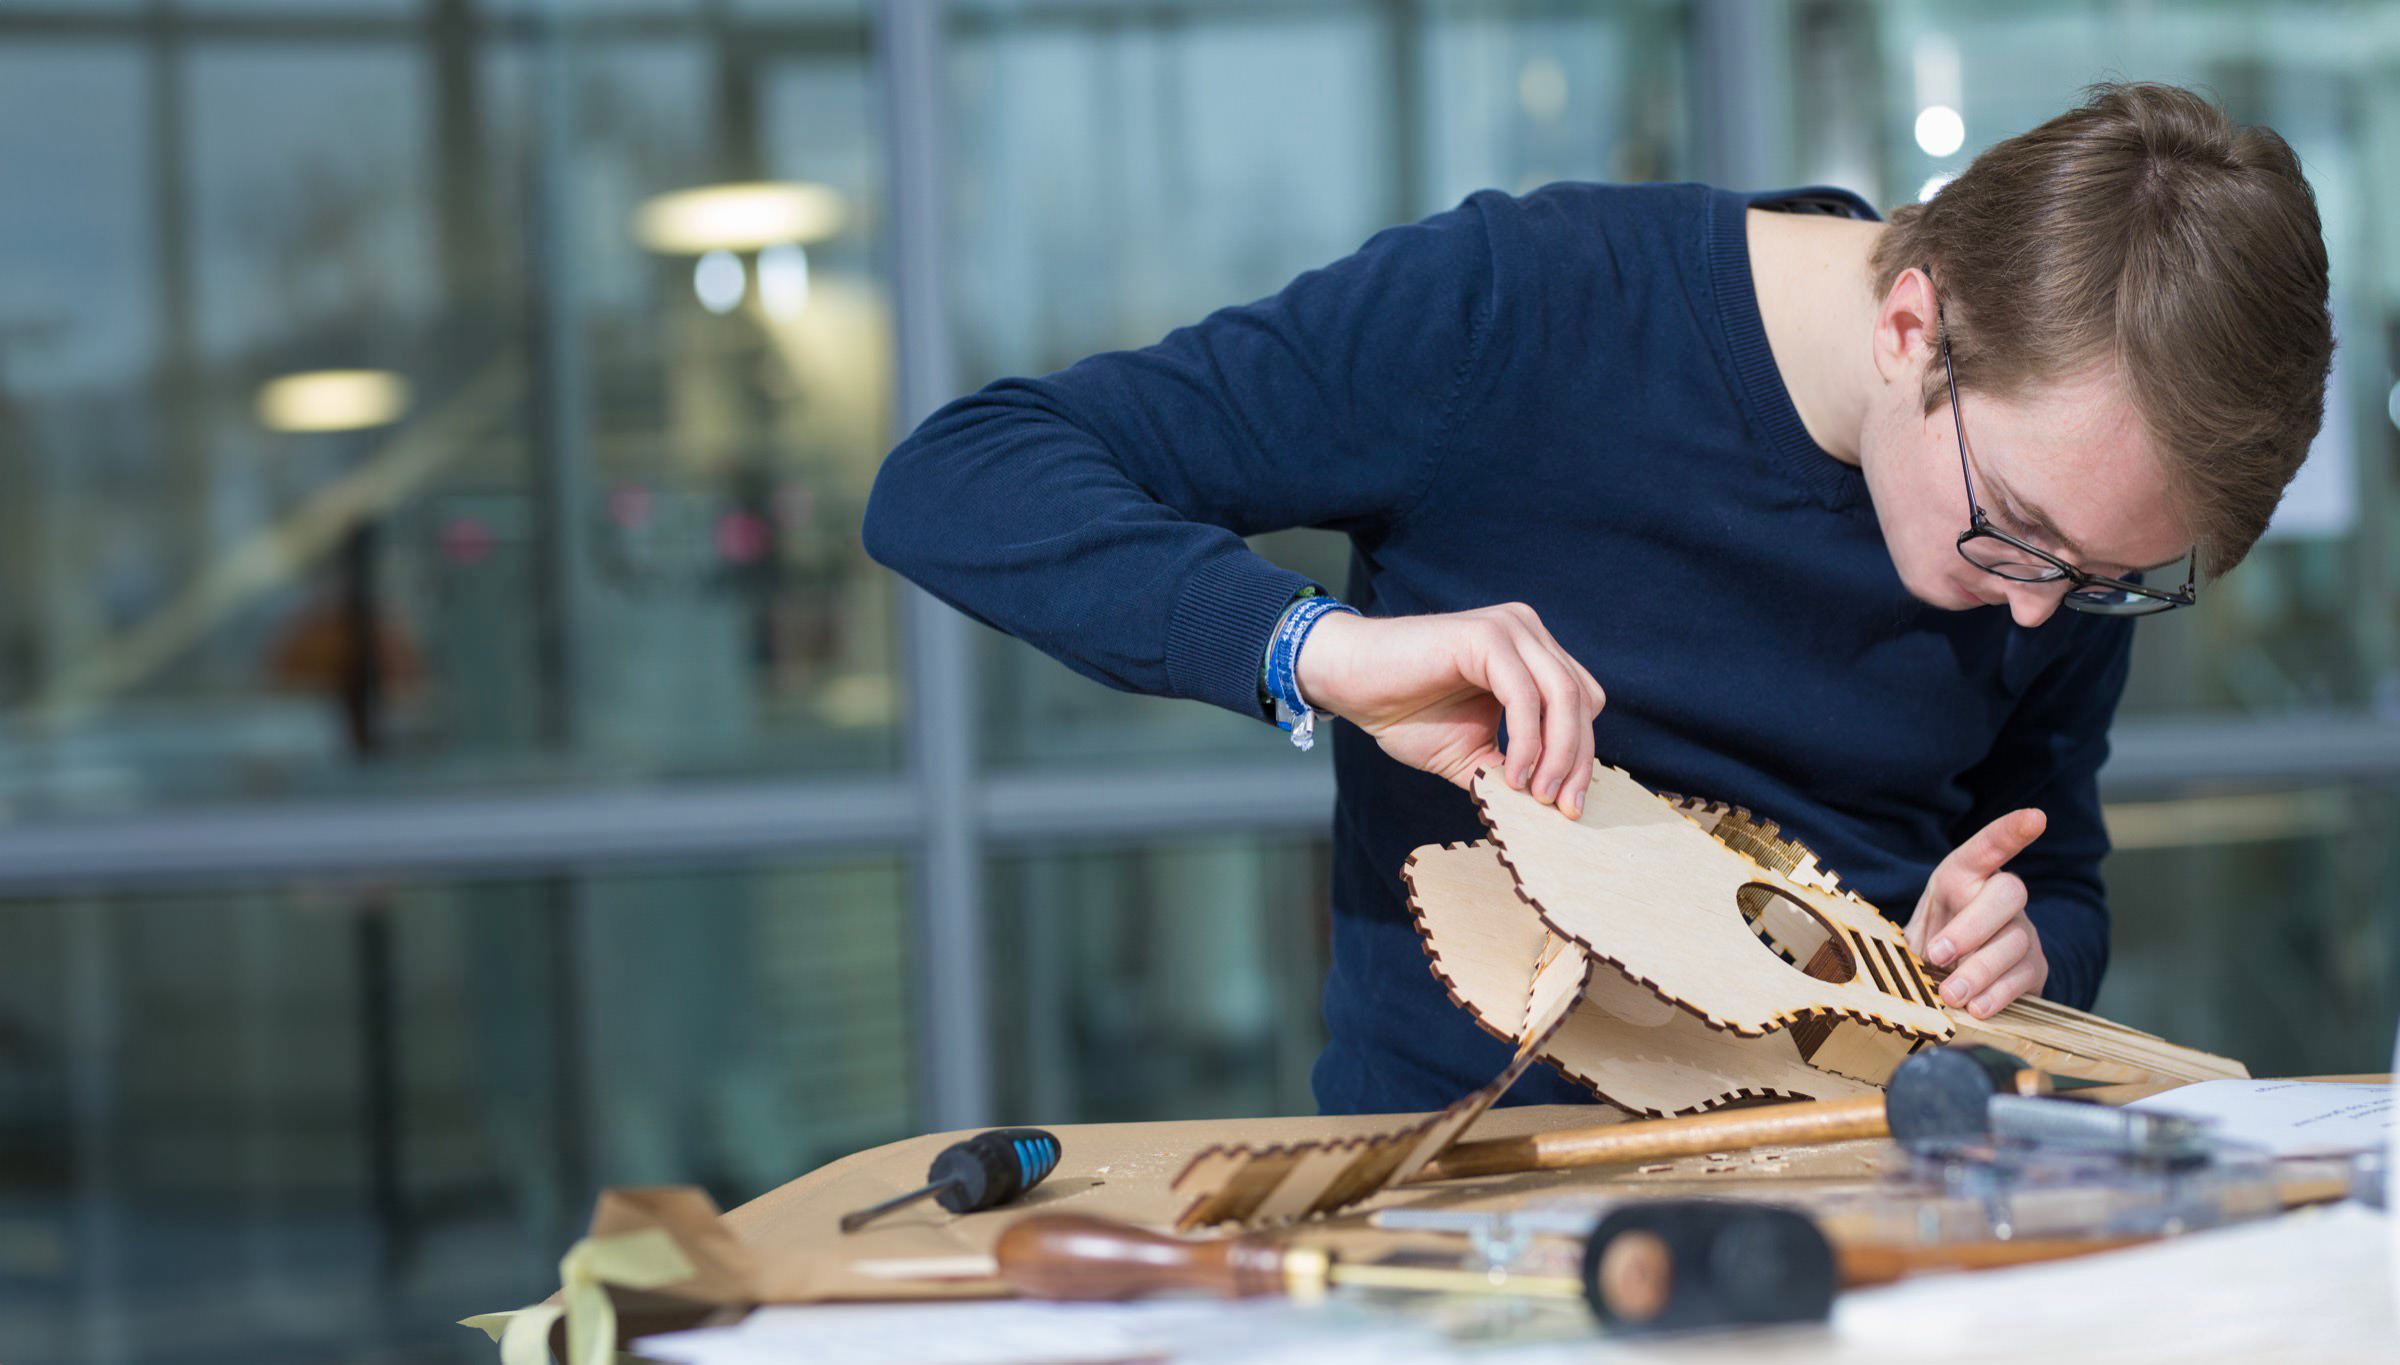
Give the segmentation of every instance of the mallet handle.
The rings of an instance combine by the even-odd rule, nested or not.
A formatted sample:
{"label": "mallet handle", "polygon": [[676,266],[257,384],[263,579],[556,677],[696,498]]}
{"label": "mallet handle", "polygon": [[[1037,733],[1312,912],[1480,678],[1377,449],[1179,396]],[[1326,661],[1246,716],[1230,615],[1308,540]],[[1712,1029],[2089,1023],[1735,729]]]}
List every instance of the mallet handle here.
{"label": "mallet handle", "polygon": [[1456,1144],[1417,1174],[1412,1183],[1464,1177],[1656,1160],[1761,1145],[1800,1145],[1889,1136],[1884,1095],[1878,1093],[1831,1101],[1805,1101]]}

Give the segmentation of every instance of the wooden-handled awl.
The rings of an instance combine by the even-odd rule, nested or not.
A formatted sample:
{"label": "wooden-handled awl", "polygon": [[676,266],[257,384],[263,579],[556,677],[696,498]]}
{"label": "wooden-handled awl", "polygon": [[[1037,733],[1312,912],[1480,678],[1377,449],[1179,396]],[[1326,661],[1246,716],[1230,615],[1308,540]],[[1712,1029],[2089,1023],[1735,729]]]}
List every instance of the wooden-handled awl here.
{"label": "wooden-handled awl", "polygon": [[1005,1228],[994,1250],[999,1276],[1022,1294],[1046,1299],[1119,1300],[1173,1292],[1235,1298],[1283,1295],[1310,1301],[1337,1287],[1404,1292],[1583,1300],[1605,1326],[1623,1332],[1819,1321],[1829,1312],[1836,1276],[1833,1252],[1811,1219],[1791,1208],[1712,1201],[1661,1201],[1619,1211],[1602,1221],[1587,1240],[1580,1277],[1519,1274],[1502,1267],[1399,1265],[1347,1259],[1306,1244],[1283,1244],[1259,1234],[1193,1241],[1082,1215],[1036,1213]]}
{"label": "wooden-handled awl", "polygon": [[1581,1284],[1567,1278],[1500,1275],[1447,1267],[1395,1266],[1340,1260],[1320,1248],[1284,1243],[1260,1234],[1190,1240],[1084,1214],[1030,1214],[1004,1229],[993,1252],[1000,1277],[1023,1295],[1052,1300],[1121,1300],[1179,1293],[1225,1298],[1280,1296],[1319,1298],[1333,1285],[1438,1292],[1504,1292],[1536,1297],[1582,1298]]}
{"label": "wooden-handled awl", "polygon": [[1601,1220],[1586,1239],[1579,1277],[1531,1275],[1500,1268],[1378,1263],[1341,1258],[1326,1249],[1255,1234],[1193,1241],[1080,1214],[1029,1214],[1004,1229],[994,1250],[998,1276],[1022,1295],[1051,1300],[1126,1300],[1161,1294],[1318,1299],[1334,1288],[1583,1300],[1609,1330],[1630,1334],[1824,1319],[1836,1288],[1881,1283],[1912,1273],[2017,1264],[2108,1250],[2144,1239],[2038,1240],[1930,1247],[1835,1246],[1806,1214],[1782,1206],[1715,1200],[1665,1200],[1626,1205]]}

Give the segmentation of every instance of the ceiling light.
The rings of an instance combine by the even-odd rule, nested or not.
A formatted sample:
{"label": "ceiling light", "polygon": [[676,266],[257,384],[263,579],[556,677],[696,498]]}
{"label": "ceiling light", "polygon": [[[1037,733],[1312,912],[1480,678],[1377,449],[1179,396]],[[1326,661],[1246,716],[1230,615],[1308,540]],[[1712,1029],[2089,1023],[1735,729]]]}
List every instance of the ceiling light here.
{"label": "ceiling light", "polygon": [[806,307],[810,286],[809,263],[805,249],[797,245],[783,245],[762,249],[757,258],[758,289],[760,304],[770,316],[780,320],[788,320],[799,315]]}
{"label": "ceiling light", "polygon": [[700,257],[694,266],[694,292],[702,307],[712,314],[725,314],[740,304],[747,290],[746,272],[740,259],[728,250],[711,250]]}
{"label": "ceiling light", "polygon": [[1966,140],[1963,120],[1958,111],[1946,105],[1935,104],[1922,109],[1916,119],[1914,129],[1916,141],[1923,151],[1934,157],[1946,157],[1958,152]]}
{"label": "ceiling light", "polygon": [[255,405],[259,421],[270,430],[281,432],[338,432],[382,426],[400,419],[410,403],[410,386],[402,376],[385,370],[327,370],[293,374],[270,381],[260,388]]}
{"label": "ceiling light", "polygon": [[645,202],[634,216],[633,237],[647,250],[670,255],[702,255],[712,251],[750,252],[778,244],[819,242],[841,231],[848,213],[840,192],[824,185],[798,182],[755,182],[707,186],[659,195]]}

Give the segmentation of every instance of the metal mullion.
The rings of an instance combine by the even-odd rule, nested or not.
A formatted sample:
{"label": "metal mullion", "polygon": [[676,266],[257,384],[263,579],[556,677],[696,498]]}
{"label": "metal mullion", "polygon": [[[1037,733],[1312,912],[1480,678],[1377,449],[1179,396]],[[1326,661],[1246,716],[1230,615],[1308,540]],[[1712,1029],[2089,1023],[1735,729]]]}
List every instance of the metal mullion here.
{"label": "metal mullion", "polygon": [[[388,15],[324,13],[196,13],[170,9],[158,14],[28,10],[0,11],[0,39],[128,40],[157,35],[183,40],[277,43],[421,42],[434,22],[423,11]],[[745,17],[738,21],[737,32],[769,54],[864,54],[865,25],[856,19]],[[692,36],[701,26],[688,14],[597,14],[575,16],[577,31],[596,40],[668,40]],[[526,42],[544,39],[551,17],[538,13],[476,16],[474,32],[485,41]]]}
{"label": "metal mullion", "polygon": [[1702,177],[1717,185],[1739,189],[1761,189],[1781,181],[1789,161],[1788,135],[1783,134],[1791,107],[1789,15],[1782,6],[1754,4],[1749,0],[1694,0],[1690,10],[1691,73],[1687,101],[1695,135],[1697,158]]}
{"label": "metal mullion", "polygon": [[97,1365],[131,1358],[128,1324],[126,1199],[118,1129],[123,1019],[116,954],[117,918],[107,906],[93,906],[65,920],[66,1017],[62,1024],[67,1054],[68,1112],[74,1158],[72,1236],[76,1333],[82,1358]]}
{"label": "metal mullion", "polygon": [[210,811],[0,826],[0,897],[348,875],[391,877],[540,876],[614,866],[902,847],[922,834],[913,791],[895,779],[801,782],[685,783],[630,790],[581,790],[507,796],[440,796],[262,804]]}
{"label": "metal mullion", "polygon": [[2145,719],[2122,722],[2111,731],[2111,758],[2099,775],[2100,790],[2109,797],[2210,783],[2261,785],[2321,780],[2387,781],[2400,776],[2400,728],[2368,714],[2248,719],[2195,716],[2188,719]]}
{"label": "metal mullion", "polygon": [[[896,852],[929,846],[934,809],[921,805],[924,776],[663,782],[635,788],[258,803],[219,810],[0,825],[0,898],[329,875],[452,877],[536,875],[682,862]],[[974,834],[968,854],[1091,842],[1156,842],[1204,832],[1287,831],[1300,822],[1318,828],[1334,794],[1330,769],[1263,746],[1256,757],[1233,762],[1161,762],[1134,768],[1008,769],[975,774],[962,804]],[[2146,719],[2119,724],[2099,786],[2111,800],[2210,784],[2263,786],[2325,781],[2388,782],[2400,777],[2400,729],[2362,715],[2274,720]]]}
{"label": "metal mullion", "polygon": [[[913,587],[904,594],[909,764],[925,825],[915,884],[912,960],[918,971],[911,1000],[919,1120],[936,1130],[970,1127],[984,1123],[992,1108],[981,843],[976,811],[972,657],[965,620]],[[954,383],[944,270],[945,209],[943,13],[938,0],[886,0],[875,9],[874,70],[884,121],[891,213],[890,252],[897,359],[896,411],[901,429],[910,429],[949,397]]]}
{"label": "metal mullion", "polygon": [[[0,899],[78,890],[116,890],[343,875],[443,878],[540,876],[612,867],[732,858],[759,859],[923,847],[929,822],[914,779],[877,776],[791,780],[687,781],[630,789],[573,789],[520,794],[419,796],[253,804],[216,810],[0,825]],[[979,845],[1022,847],[1089,840],[1144,841],[1208,832],[1287,828],[1296,821],[1322,822],[1333,800],[1330,769],[1269,751],[1252,761],[1112,769],[1000,772],[979,776],[966,805]]]}
{"label": "metal mullion", "polygon": [[976,792],[984,841],[1012,848],[1093,841],[1139,842],[1224,832],[1322,830],[1328,825],[1335,793],[1330,764],[1307,762],[1264,746],[1258,759],[1237,763],[1139,765],[1132,769],[996,772],[985,775]]}

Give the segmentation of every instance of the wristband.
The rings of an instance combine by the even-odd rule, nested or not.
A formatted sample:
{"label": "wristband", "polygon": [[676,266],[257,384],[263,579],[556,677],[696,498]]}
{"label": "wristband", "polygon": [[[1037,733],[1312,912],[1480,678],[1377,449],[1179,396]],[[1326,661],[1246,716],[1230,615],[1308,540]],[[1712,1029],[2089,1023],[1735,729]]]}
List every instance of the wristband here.
{"label": "wristband", "polygon": [[1274,724],[1291,735],[1293,745],[1304,751],[1313,747],[1315,713],[1297,687],[1297,660],[1308,635],[1322,618],[1332,613],[1360,614],[1353,608],[1329,596],[1306,596],[1288,606],[1275,630],[1265,660],[1265,688],[1275,708]]}

